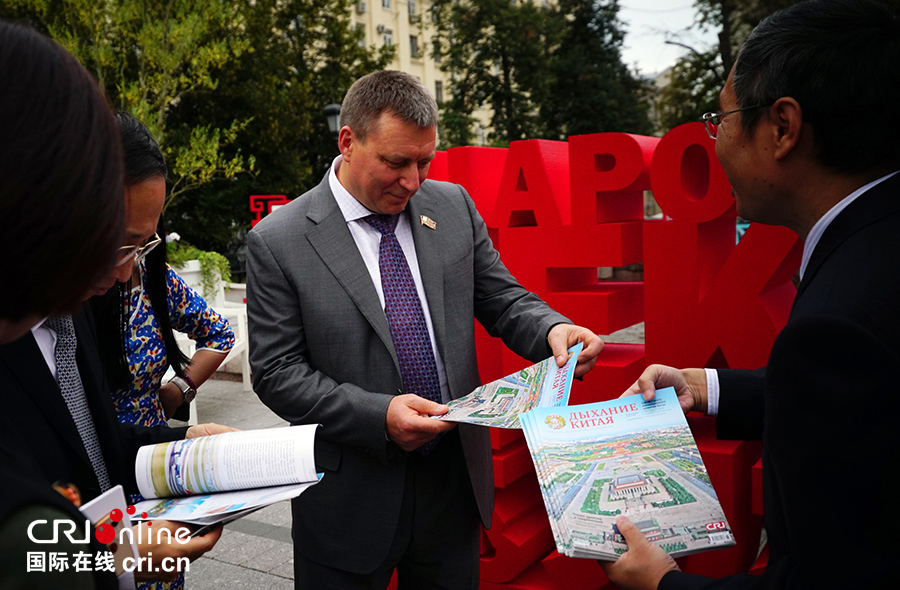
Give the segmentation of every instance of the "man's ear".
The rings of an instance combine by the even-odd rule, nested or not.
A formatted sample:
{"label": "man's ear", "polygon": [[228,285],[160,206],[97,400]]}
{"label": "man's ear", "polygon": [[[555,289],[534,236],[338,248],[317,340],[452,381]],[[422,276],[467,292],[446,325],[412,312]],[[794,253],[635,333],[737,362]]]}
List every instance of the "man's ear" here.
{"label": "man's ear", "polygon": [[796,100],[790,97],[781,97],[769,109],[769,120],[772,125],[772,131],[774,146],[774,156],[777,161],[786,157],[796,149],[799,143],[803,129],[803,117],[802,108]]}
{"label": "man's ear", "polygon": [[345,126],[340,129],[338,139],[338,147],[344,161],[350,161],[354,145],[357,141],[352,131],[349,126]]}

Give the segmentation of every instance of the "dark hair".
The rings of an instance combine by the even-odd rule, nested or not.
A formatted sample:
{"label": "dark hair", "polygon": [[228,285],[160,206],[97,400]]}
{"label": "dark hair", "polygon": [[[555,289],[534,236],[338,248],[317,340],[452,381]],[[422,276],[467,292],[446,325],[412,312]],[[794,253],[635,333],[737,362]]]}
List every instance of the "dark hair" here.
{"label": "dark hair", "polygon": [[132,114],[121,111],[116,113],[116,120],[120,133],[124,152],[125,166],[125,186],[134,186],[152,178],[160,177],[167,179],[168,168],[159,144],[144,124]]}
{"label": "dark hair", "polygon": [[438,114],[436,101],[422,82],[413,75],[398,70],[383,70],[368,74],[354,82],[343,100],[340,120],[341,126],[348,125],[362,142],[372,132],[382,113],[386,111],[394,114],[405,122],[416,124],[419,129],[437,126]]}
{"label": "dark hair", "polygon": [[[733,78],[735,94],[740,107],[770,103],[782,97],[792,97],[800,103],[804,121],[812,125],[819,163],[835,172],[849,174],[900,166],[900,111],[896,103],[900,90],[900,20],[890,7],[877,0],[816,0],[797,4],[775,13],[760,23],[752,33],[738,55]],[[747,134],[752,134],[765,109],[753,109],[741,113],[742,124]]]}
{"label": "dark hair", "polygon": [[121,146],[112,113],[99,87],[83,67],[59,45],[29,28],[0,21],[0,217],[8,225],[0,234],[0,317],[16,321],[30,314],[46,315],[74,311],[90,288],[105,277],[113,266],[123,237],[124,207]]}
{"label": "dark hair", "polygon": [[[106,369],[109,383],[117,389],[127,387],[132,378],[127,359],[125,340],[128,333],[130,286],[118,283],[106,294],[92,299],[91,303],[94,313],[101,358]],[[125,170],[124,174],[126,186],[133,186],[154,178],[166,178],[167,170],[165,159],[158,143],[146,127],[130,113],[118,112],[116,118],[124,150]],[[148,252],[144,262],[146,272],[144,284],[165,345],[167,360],[179,376],[184,377],[184,368],[190,361],[177,345],[172,327],[168,303],[168,278],[165,243]],[[164,219],[161,215],[157,225],[157,234],[165,240],[166,232]]]}

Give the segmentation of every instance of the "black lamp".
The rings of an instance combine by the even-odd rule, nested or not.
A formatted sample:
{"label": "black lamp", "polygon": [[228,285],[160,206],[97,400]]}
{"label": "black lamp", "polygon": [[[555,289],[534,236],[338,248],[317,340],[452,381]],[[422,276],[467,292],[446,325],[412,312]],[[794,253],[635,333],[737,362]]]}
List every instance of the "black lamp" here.
{"label": "black lamp", "polygon": [[336,139],[338,137],[340,129],[340,121],[341,105],[333,102],[324,107],[323,112],[327,121],[329,129]]}

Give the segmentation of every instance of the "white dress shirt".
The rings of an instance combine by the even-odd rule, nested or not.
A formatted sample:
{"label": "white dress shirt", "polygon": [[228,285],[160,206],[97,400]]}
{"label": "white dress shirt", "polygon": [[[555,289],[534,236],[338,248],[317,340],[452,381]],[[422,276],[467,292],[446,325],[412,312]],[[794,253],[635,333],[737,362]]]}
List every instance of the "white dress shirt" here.
{"label": "white dress shirt", "polygon": [[45,361],[54,379],[58,379],[55,357],[55,349],[58,337],[56,332],[46,325],[46,317],[30,329],[35,339]]}
{"label": "white dress shirt", "polygon": [[[342,162],[342,155],[335,158],[329,172],[329,185],[372,280],[383,310],[385,303],[379,265],[379,252],[381,233],[363,219],[374,214],[347,191],[337,178],[337,172]],[[400,215],[395,230],[395,234],[408,263],[422,307],[435,359],[440,385],[442,401],[446,403],[451,399],[444,366],[437,345],[428,303],[424,289],[418,264],[414,241],[408,215]]]}

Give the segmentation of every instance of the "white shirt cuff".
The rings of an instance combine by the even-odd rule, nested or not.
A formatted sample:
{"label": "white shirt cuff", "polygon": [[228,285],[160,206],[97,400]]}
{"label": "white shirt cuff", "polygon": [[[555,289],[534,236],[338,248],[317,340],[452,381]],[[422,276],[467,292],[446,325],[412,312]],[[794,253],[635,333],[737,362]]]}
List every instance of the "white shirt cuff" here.
{"label": "white shirt cuff", "polygon": [[718,412],[718,407],[720,394],[720,390],[718,378],[716,369],[705,369],[707,381],[707,405],[708,405],[706,414],[710,416],[716,416]]}

